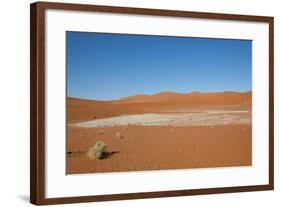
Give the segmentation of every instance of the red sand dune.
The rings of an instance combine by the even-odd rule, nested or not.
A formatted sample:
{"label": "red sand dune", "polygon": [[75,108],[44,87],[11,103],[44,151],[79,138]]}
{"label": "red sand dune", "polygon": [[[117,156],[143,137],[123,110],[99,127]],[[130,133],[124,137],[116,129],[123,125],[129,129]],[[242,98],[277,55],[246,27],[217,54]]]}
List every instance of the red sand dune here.
{"label": "red sand dune", "polygon": [[152,95],[140,95],[132,96],[112,101],[104,101],[88,100],[73,98],[67,98],[67,118],[68,122],[74,122],[92,120],[92,119],[116,116],[123,114],[135,114],[155,112],[159,112],[165,110],[196,108],[219,108],[223,107],[246,108],[251,108],[251,100],[252,92],[247,92],[243,93],[235,92],[207,93],[199,93],[197,92],[185,94],[170,92],[165,92]]}
{"label": "red sand dune", "polygon": [[95,118],[95,116],[101,118],[105,117],[114,116],[116,115],[116,109],[114,109],[118,107],[113,107],[107,103],[102,101],[88,100],[79,99],[75,98],[67,98],[67,117],[68,121],[74,121],[87,120]]}
{"label": "red sand dune", "polygon": [[238,92],[226,92],[208,93],[204,93],[196,92],[184,94],[182,93],[167,92],[158,93],[153,95],[140,95],[132,96],[125,98],[119,100],[113,103],[119,104],[122,103],[126,104],[131,103],[184,103],[189,106],[210,105],[229,105],[238,104],[251,100],[251,92],[240,93]]}

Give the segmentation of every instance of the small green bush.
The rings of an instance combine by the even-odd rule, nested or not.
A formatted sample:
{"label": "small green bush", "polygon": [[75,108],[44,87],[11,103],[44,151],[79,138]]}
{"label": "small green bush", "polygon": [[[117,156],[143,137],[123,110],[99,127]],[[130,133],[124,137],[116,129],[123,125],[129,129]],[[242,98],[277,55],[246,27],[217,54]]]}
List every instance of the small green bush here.
{"label": "small green bush", "polygon": [[102,157],[103,153],[105,153],[106,145],[105,143],[101,141],[97,141],[92,147],[90,147],[87,153],[87,155],[91,160],[95,159],[96,160],[100,160]]}

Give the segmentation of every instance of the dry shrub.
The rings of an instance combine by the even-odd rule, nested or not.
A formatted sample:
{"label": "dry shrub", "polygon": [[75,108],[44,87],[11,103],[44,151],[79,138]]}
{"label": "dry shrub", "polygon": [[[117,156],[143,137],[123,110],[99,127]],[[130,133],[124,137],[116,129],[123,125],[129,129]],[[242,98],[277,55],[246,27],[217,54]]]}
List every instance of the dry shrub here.
{"label": "dry shrub", "polygon": [[106,146],[107,146],[104,142],[100,141],[98,141],[91,147],[90,147],[87,153],[87,155],[91,160],[95,159],[96,160],[100,160],[102,157],[103,153],[105,153]]}

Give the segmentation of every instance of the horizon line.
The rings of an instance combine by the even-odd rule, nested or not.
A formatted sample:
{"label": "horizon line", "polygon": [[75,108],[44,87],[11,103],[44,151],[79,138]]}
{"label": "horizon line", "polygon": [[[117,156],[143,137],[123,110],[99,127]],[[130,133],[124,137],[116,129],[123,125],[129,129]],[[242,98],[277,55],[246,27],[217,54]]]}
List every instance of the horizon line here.
{"label": "horizon line", "polygon": [[148,94],[142,93],[138,93],[131,95],[118,98],[114,99],[97,99],[85,98],[70,96],[66,96],[66,98],[72,98],[86,100],[92,101],[90,100],[97,101],[115,101],[124,100],[131,97],[138,96],[152,96],[167,93],[171,93],[180,95],[197,94],[195,93],[200,94],[217,93],[242,93],[240,94],[252,92],[252,90],[240,91],[231,91],[227,90],[229,91],[211,91],[207,92],[201,91],[196,91],[188,92],[184,93],[180,92],[166,91],[154,93]]}

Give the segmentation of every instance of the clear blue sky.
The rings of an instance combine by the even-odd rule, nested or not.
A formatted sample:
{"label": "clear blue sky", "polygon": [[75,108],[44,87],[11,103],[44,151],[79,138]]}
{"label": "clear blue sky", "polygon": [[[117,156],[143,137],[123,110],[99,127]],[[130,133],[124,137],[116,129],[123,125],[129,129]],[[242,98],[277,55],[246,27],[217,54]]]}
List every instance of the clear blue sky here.
{"label": "clear blue sky", "polygon": [[252,42],[249,40],[236,40],[176,37],[135,35],[94,33],[80,32],[66,32],[67,72],[67,96],[80,98],[100,100],[109,100],[116,99],[137,94],[152,94],[167,91],[186,93],[195,91],[204,92],[238,91],[242,92],[251,90],[252,86]]}

